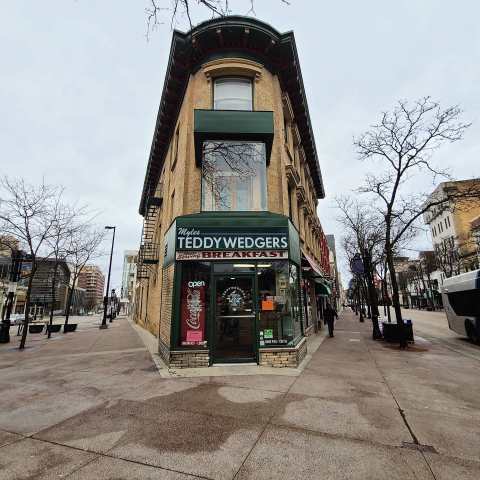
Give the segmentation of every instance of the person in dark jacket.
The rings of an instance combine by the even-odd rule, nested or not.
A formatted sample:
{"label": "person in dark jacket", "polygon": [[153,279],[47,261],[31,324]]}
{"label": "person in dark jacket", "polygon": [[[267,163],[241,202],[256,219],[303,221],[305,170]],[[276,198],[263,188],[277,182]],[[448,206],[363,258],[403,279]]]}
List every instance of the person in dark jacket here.
{"label": "person in dark jacket", "polygon": [[326,324],[327,322],[329,334],[330,337],[334,337],[333,330],[334,332],[334,321],[336,317],[338,320],[338,315],[335,309],[327,302],[326,309],[325,307],[324,314],[324,320]]}

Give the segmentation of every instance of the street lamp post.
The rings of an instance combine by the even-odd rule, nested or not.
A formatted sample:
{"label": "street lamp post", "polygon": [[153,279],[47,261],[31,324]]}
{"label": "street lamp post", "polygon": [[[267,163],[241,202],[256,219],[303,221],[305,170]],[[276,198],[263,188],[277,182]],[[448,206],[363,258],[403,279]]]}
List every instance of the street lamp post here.
{"label": "street lamp post", "polygon": [[113,230],[113,235],[112,240],[110,257],[108,275],[107,279],[106,294],[104,297],[104,309],[102,322],[99,328],[104,329],[108,328],[107,321],[107,317],[108,301],[110,281],[111,271],[112,259],[114,246],[116,227],[114,226],[105,226],[105,229],[109,230]]}

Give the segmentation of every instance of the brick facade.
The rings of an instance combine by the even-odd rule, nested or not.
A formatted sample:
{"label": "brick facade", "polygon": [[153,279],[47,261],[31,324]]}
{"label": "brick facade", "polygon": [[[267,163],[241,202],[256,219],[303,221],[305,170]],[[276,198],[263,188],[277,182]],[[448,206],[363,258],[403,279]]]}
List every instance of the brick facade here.
{"label": "brick facade", "polygon": [[[213,109],[213,79],[218,76],[242,76],[251,78],[253,86],[252,94],[253,110],[273,112],[273,143],[266,170],[267,186],[267,211],[288,217],[299,232],[301,246],[320,265],[328,264],[328,254],[324,251],[323,232],[316,211],[318,199],[324,197],[323,186],[307,111],[301,111],[305,101],[298,103],[298,92],[291,93],[293,102],[297,102],[297,118],[284,81],[276,69],[271,69],[263,54],[255,60],[240,57],[205,58],[190,67],[181,88],[165,88],[164,95],[175,95],[180,89],[184,97],[176,96],[172,114],[162,110],[167,103],[162,98],[142,199],[141,213],[145,214],[145,202],[152,197],[161,201],[156,212],[154,244],[158,246],[158,265],[148,265],[149,277],[137,282],[134,320],[159,338],[159,351],[165,361],[173,366],[207,366],[209,362],[209,353],[194,351],[170,351],[171,341],[174,280],[174,264],[163,269],[164,247],[164,237],[175,219],[180,216],[201,212],[202,171],[195,158],[194,126],[194,110]],[[299,365],[299,351],[297,347],[285,357],[284,353],[277,357],[289,365]],[[264,351],[264,362],[278,363],[275,358]],[[302,118],[306,119],[309,128],[305,128]],[[292,76],[293,83],[298,77],[298,72]],[[176,68],[174,61],[168,68]],[[212,26],[212,32],[217,32],[216,27]],[[185,48],[189,49],[194,47],[190,44]],[[304,89],[300,81],[299,88]],[[170,81],[167,73],[166,82]]]}
{"label": "brick facade", "polygon": [[169,364],[170,368],[187,368],[208,367],[210,358],[209,357],[209,350],[190,350],[188,351],[171,351]]}

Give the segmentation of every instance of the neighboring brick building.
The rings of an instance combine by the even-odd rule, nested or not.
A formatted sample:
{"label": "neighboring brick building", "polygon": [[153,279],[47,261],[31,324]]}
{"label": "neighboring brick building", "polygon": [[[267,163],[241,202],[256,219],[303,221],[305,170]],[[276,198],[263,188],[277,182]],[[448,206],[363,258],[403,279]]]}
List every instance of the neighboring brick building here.
{"label": "neighboring brick building", "polygon": [[317,202],[325,196],[293,32],[281,34],[265,23],[247,17],[223,17],[202,23],[187,33],[174,32],[164,86],[139,210],[145,221],[138,258],[135,321],[158,337],[160,355],[172,366],[206,366],[216,362],[256,362],[263,365],[296,366],[306,354],[305,335],[317,329],[319,293],[328,291],[329,253],[326,239],[316,212]]}
{"label": "neighboring brick building", "polygon": [[99,267],[95,265],[86,265],[80,272],[77,283],[79,288],[85,289],[85,306],[87,310],[95,310],[103,304],[105,278]]}
{"label": "neighboring brick building", "polygon": [[[424,221],[430,228],[438,269],[432,276],[442,286],[444,278],[479,268],[476,241],[472,232],[472,223],[480,214],[480,178],[460,181],[443,182],[431,194],[427,202],[448,197],[452,199],[446,203],[432,208],[424,216]],[[466,198],[461,198],[462,192],[470,192]],[[479,196],[473,198],[474,194]]]}

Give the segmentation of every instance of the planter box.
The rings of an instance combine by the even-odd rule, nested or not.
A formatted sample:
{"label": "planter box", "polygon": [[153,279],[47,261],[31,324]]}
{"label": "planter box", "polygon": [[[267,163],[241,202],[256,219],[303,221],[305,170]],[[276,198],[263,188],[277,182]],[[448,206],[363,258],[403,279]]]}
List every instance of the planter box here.
{"label": "planter box", "polygon": [[62,325],[60,324],[53,324],[51,325],[47,325],[47,331],[55,333],[60,332]]}
{"label": "planter box", "polygon": [[[397,343],[400,341],[400,333],[399,324],[395,323],[382,322],[382,327],[384,340],[388,342],[392,342]],[[412,342],[414,341],[412,323],[404,323],[404,329],[407,341]]]}
{"label": "planter box", "polygon": [[34,334],[38,333],[42,333],[44,326],[43,324],[30,324],[29,327],[29,333]]}
{"label": "planter box", "polygon": [[64,325],[64,333],[73,332],[76,330],[78,324],[66,324],[68,325]]}

